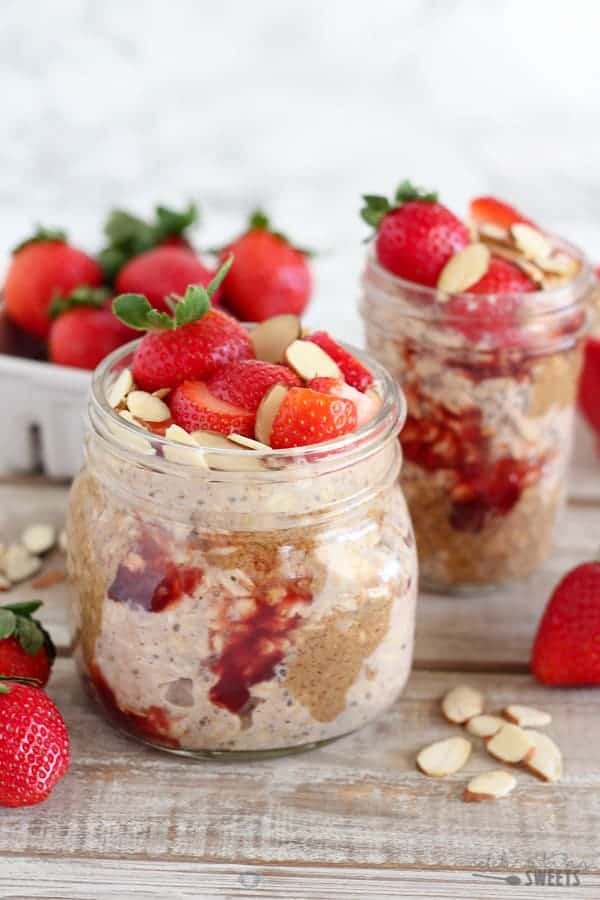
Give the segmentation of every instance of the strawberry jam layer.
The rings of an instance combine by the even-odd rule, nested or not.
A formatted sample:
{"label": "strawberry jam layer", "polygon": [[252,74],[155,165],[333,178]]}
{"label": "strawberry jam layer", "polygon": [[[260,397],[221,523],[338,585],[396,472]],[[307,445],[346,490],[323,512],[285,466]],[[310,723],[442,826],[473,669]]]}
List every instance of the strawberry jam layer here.
{"label": "strawberry jam layer", "polygon": [[157,540],[146,533],[142,533],[125,560],[119,564],[115,577],[108,590],[108,596],[113,600],[140,607],[148,611],[159,612],[176,603],[185,595],[193,594],[203,578],[203,569],[186,566],[178,566],[170,560]]}
{"label": "strawberry jam layer", "polygon": [[[303,620],[297,609],[299,605],[309,605],[312,601],[312,594],[307,588],[306,579],[296,579],[264,586],[255,592],[249,604],[248,613],[233,622],[227,616],[218,635],[227,634],[225,645],[209,669],[219,678],[210,691],[211,701],[235,714],[242,712],[250,698],[250,688],[256,684],[272,678],[276,667],[282,661],[289,644],[287,637]],[[211,640],[215,641],[216,633],[212,633]]]}
{"label": "strawberry jam layer", "polygon": [[469,407],[458,413],[428,399],[413,385],[406,388],[409,409],[417,407],[421,413],[419,417],[409,413],[401,439],[404,454],[407,460],[429,471],[446,471],[453,474],[455,481],[451,494],[450,524],[457,530],[476,532],[482,529],[489,514],[508,514],[518,502],[525,488],[533,484],[540,478],[545,460],[543,456],[530,460],[517,459],[509,455],[491,459],[490,438],[482,428],[482,414],[479,407]]}

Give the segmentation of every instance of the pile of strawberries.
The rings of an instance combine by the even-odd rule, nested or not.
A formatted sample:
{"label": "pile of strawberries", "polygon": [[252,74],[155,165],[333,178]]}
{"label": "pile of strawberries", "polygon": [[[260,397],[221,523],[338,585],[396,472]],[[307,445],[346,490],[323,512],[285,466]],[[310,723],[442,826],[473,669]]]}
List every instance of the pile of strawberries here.
{"label": "pile of strawberries", "polygon": [[[112,314],[112,300],[115,293],[142,292],[156,310],[168,310],[165,298],[172,294],[183,294],[190,284],[208,285],[215,271],[203,262],[190,243],[187,233],[198,217],[195,206],[179,212],[158,206],[153,221],[148,222],[123,210],[113,210],[103,228],[108,242],[95,258],[72,245],[63,231],[42,229],[15,249],[3,289],[6,314],[15,327],[41,342],[48,359],[57,364],[92,369],[109,353],[137,335]],[[236,266],[213,301],[244,321],[258,321],[282,313],[301,314],[310,299],[311,276],[305,252],[296,248],[281,234],[272,230],[265,214],[257,211],[252,216],[245,231],[221,250],[221,259],[235,252]]]}

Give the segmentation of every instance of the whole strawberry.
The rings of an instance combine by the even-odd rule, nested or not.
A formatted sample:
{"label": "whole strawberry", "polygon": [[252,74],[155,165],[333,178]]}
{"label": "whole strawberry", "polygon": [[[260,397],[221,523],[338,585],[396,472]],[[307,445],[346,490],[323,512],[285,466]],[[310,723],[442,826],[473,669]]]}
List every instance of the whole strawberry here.
{"label": "whole strawberry", "polygon": [[584,352],[584,361],[579,386],[579,405],[585,417],[595,432],[598,449],[600,453],[600,337],[590,335],[586,340]]}
{"label": "whole strawberry", "polygon": [[43,605],[37,601],[4,605],[0,607],[0,677],[16,677],[36,680],[42,686],[47,683],[55,656],[55,648],[49,635],[33,614]]}
{"label": "whole strawberry", "polygon": [[117,293],[136,293],[143,294],[154,308],[168,313],[169,307],[167,299],[171,294],[183,295],[190,284],[207,286],[215,275],[189,250],[180,246],[165,245],[149,250],[135,257],[120,270],[116,278],[115,287]]}
{"label": "whole strawberry", "polygon": [[361,210],[361,218],[376,229],[375,248],[377,259],[384,268],[403,279],[434,288],[443,267],[451,257],[470,243],[470,236],[466,225],[443,205],[439,203],[437,194],[416,188],[406,180],[399,187],[391,204],[386,197],[375,195],[364,195],[365,206]]}
{"label": "whole strawberry", "polygon": [[123,294],[115,298],[113,305],[114,312],[122,322],[132,328],[147,331],[135,352],[132,362],[132,372],[136,383],[142,390],[151,391],[167,387],[174,388],[185,381],[204,381],[220,368],[238,360],[254,356],[248,333],[241,324],[222,312],[211,308],[210,299],[229,270],[232,261],[230,257],[206,288],[200,285],[189,285],[183,297],[169,296],[166,301],[171,313],[160,312],[152,307],[145,296],[138,294]]}
{"label": "whole strawberry", "polygon": [[532,651],[531,668],[538,681],[550,685],[589,685],[600,684],[600,562],[587,562],[576,567],[563,578],[553,592],[539,625]]}
{"label": "whole strawberry", "polygon": [[231,253],[235,254],[236,263],[224,283],[223,304],[242,321],[258,322],[283,313],[300,315],[308,304],[311,293],[311,275],[305,252],[294,247],[282,234],[271,230],[268,218],[261,211],[256,211],[250,219],[248,229],[225,249],[223,256]]}
{"label": "whole strawberry", "polygon": [[70,749],[68,733],[63,719],[57,707],[41,689],[30,685],[7,681],[0,681],[0,806],[11,807],[22,807],[36,804],[46,800],[56,784],[66,774],[70,759]]}
{"label": "whole strawberry", "polygon": [[48,339],[48,353],[50,361],[62,365],[93,370],[104,357],[123,344],[135,338],[136,332],[122,323],[112,312],[112,300],[106,289],[94,289],[82,287],[76,289],[64,298],[59,298],[53,302],[50,312],[52,323]]}
{"label": "whole strawberry", "polygon": [[40,338],[47,336],[51,326],[49,309],[56,294],[67,294],[80,285],[97,286],[102,283],[102,270],[96,261],[86,254],[67,243],[65,232],[39,229],[33,238],[16,247],[6,276],[3,291],[6,310],[9,317],[28,333]]}

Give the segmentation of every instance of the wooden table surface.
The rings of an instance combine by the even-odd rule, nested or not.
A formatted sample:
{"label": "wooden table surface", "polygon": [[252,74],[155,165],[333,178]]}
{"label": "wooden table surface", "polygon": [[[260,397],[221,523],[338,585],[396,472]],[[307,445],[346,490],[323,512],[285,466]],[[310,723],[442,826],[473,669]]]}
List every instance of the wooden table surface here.
{"label": "wooden table surface", "polygon": [[[422,595],[419,605],[414,670],[403,695],[390,712],[370,727],[327,747],[299,756],[259,763],[194,763],[147,749],[114,731],[91,707],[80,686],[70,654],[67,585],[36,592],[45,602],[43,617],[60,649],[49,691],[64,713],[72,738],[72,767],[45,804],[24,810],[0,810],[0,897],[93,900],[97,898],[266,898],[539,897],[541,880],[559,887],[559,897],[600,896],[600,691],[543,689],[528,673],[528,655],[535,627],[553,584],[570,566],[595,554],[600,543],[600,463],[593,460],[587,436],[580,429],[567,509],[557,533],[556,550],[544,569],[524,584],[467,599]],[[466,805],[460,798],[467,777],[490,766],[490,759],[477,745],[464,771],[445,779],[428,779],[415,770],[415,755],[420,746],[458,731],[439,715],[439,698],[451,685],[465,681],[485,691],[489,710],[514,702],[528,703],[550,711],[554,719],[547,732],[557,740],[565,756],[565,775],[559,784],[549,785],[519,771],[517,789],[504,801]],[[27,479],[0,483],[0,542],[10,540],[30,521],[63,521],[68,487]],[[14,599],[33,596],[27,582],[2,597]],[[45,566],[63,565],[58,553]]]}

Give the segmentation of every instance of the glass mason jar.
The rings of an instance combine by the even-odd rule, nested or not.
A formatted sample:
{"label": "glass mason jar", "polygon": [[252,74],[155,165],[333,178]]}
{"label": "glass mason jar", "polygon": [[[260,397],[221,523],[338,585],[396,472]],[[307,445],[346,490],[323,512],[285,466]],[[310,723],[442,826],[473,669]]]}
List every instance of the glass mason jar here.
{"label": "glass mason jar", "polygon": [[371,359],[361,356],[375,374],[383,403],[377,415],[359,430],[326,445],[277,451],[195,449],[137,429],[112,411],[105,393],[119,371],[130,362],[133,344],[109,356],[94,374],[90,403],[85,466],[73,485],[68,518],[69,568],[74,582],[77,656],[83,675],[105,712],[122,730],[154,746],[195,757],[231,756],[262,757],[310,748],[358,729],[388,707],[403,688],[411,667],[417,575],[416,553],[410,519],[398,480],[401,452],[397,436],[405,416],[405,401],[393,380]]}
{"label": "glass mason jar", "polygon": [[580,262],[577,276],[550,289],[517,295],[453,295],[451,304],[447,294],[402,280],[382,268],[371,256],[365,264],[361,309],[369,350],[402,385],[408,405],[407,421],[401,437],[404,459],[401,480],[415,529],[422,585],[434,591],[468,590],[528,576],[550,553],[556,517],[563,497],[572,442],[577,381],[593,276],[580,252],[561,241],[561,246]]}

